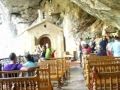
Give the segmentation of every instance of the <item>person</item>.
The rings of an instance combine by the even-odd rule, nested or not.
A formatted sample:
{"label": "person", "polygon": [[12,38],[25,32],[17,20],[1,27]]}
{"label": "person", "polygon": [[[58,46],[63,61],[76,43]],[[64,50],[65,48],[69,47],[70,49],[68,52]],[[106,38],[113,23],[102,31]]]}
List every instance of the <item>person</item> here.
{"label": "person", "polygon": [[96,35],[95,38],[95,45],[96,43],[95,48],[95,53],[97,53],[100,49],[100,41],[103,39],[99,36],[101,35]]}
{"label": "person", "polygon": [[57,57],[56,53],[56,49],[55,51],[54,49],[51,55],[52,58],[56,58]]}
{"label": "person", "polygon": [[87,43],[82,39],[84,38],[80,38],[79,49],[79,53],[80,63],[82,63],[82,49],[85,47],[83,46]]}
{"label": "person", "polygon": [[91,53],[91,49],[88,44],[85,44],[82,50],[82,51],[84,55],[89,54]]}
{"label": "person", "polygon": [[35,50],[35,54],[39,56],[40,58],[41,52],[41,48],[39,44],[38,46],[36,46]]}
{"label": "person", "polygon": [[46,48],[45,59],[47,60],[51,58],[51,55],[52,51],[49,44],[47,42],[46,44]]}
{"label": "person", "polygon": [[106,56],[106,51],[102,49],[104,48],[100,47],[99,48],[96,53],[97,56]]}
{"label": "person", "polygon": [[29,54],[25,56],[27,60],[27,62],[23,64],[23,66],[28,68],[32,67],[36,67],[37,65],[35,62],[33,57]]}
{"label": "person", "polygon": [[88,43],[84,40],[82,39],[84,38],[80,38],[80,42],[81,48],[84,48],[84,44],[85,45]]}
{"label": "person", "polygon": [[41,49],[41,59],[44,60],[45,58],[46,50],[46,46],[44,44]]}
{"label": "person", "polygon": [[95,37],[91,38],[89,45],[91,49],[91,53],[94,53],[95,51],[96,44],[95,41]]}
{"label": "person", "polygon": [[107,36],[103,36],[102,40],[100,41],[99,45],[102,51],[103,50],[105,52],[106,52],[106,48],[108,41],[106,37]]}
{"label": "person", "polygon": [[[28,54],[25,56],[27,60],[27,62],[23,64],[23,68],[24,67],[28,69],[31,69],[34,68],[33,71],[35,68],[36,66],[37,68],[37,63],[35,63],[34,58],[29,54]],[[25,76],[33,76],[35,74],[33,72],[29,72],[24,75]],[[33,70],[31,70],[31,71],[32,71]],[[30,71],[30,70],[29,70],[29,71]]]}
{"label": "person", "polygon": [[114,58],[115,57],[120,57],[120,37],[116,36],[115,39],[115,40],[112,45],[112,50]]}
{"label": "person", "polygon": [[17,63],[17,57],[15,53],[11,53],[9,57],[10,59],[10,63],[6,65],[3,67],[3,71],[9,71],[16,70],[20,70],[22,68],[22,64]]}
{"label": "person", "polygon": [[112,56],[112,47],[113,41],[112,37],[109,36],[108,39],[108,43],[106,47],[106,50],[107,56]]}

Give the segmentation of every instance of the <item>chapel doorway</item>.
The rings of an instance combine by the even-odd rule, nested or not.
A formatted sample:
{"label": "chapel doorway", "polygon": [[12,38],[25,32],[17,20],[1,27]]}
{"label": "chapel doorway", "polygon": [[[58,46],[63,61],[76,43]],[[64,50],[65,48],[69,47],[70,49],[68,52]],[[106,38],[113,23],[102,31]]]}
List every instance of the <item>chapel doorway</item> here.
{"label": "chapel doorway", "polygon": [[47,37],[41,37],[39,41],[40,46],[46,45],[47,42],[48,44],[51,48],[51,42],[49,38]]}

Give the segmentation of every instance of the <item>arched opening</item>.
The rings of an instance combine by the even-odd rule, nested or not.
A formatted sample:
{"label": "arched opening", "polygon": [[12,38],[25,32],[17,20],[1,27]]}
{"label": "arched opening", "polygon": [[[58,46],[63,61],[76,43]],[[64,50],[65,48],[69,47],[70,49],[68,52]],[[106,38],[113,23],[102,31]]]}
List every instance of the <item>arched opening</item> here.
{"label": "arched opening", "polygon": [[40,46],[42,46],[46,44],[47,42],[49,46],[50,45],[51,48],[51,42],[49,38],[47,37],[43,37],[41,38],[40,38],[39,42]]}

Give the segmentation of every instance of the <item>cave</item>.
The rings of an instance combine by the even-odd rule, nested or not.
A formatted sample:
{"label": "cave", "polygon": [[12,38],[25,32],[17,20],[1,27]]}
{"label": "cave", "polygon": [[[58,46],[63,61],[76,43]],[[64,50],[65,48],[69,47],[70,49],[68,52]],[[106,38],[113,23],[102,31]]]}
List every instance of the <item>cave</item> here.
{"label": "cave", "polygon": [[[24,56],[29,53],[29,54],[33,55],[38,55],[38,53],[36,54],[36,48],[40,48],[47,43],[51,46],[51,51],[53,51],[52,55],[56,57],[58,59],[66,60],[70,61],[70,65],[73,66],[72,69],[72,73],[77,72],[75,83],[74,83],[74,80],[68,83],[70,86],[66,89],[71,90],[88,90],[89,86],[88,83],[92,82],[89,82],[89,78],[86,79],[88,79],[87,84],[84,79],[85,78],[79,78],[79,74],[83,76],[82,71],[84,68],[79,67],[78,70],[74,68],[81,66],[79,65],[85,66],[81,64],[80,57],[81,38],[86,41],[88,45],[92,38],[99,37],[101,38],[97,40],[96,39],[96,43],[101,40],[102,40],[103,37],[112,37],[116,38],[120,37],[120,1],[118,0],[63,0],[9,0],[0,0],[0,32],[1,30],[0,37],[0,60],[6,60],[5,62],[9,61],[9,54],[12,52],[16,53],[16,56],[20,58],[23,56],[25,58]],[[119,90],[119,86],[116,82],[118,82],[117,80],[114,84],[118,85],[116,90]],[[95,58],[94,57],[93,53],[89,55],[91,55],[93,60]],[[110,59],[118,59],[119,61],[119,58],[114,58],[110,57]],[[99,58],[105,60],[106,57],[102,58],[103,57]],[[106,84],[101,88],[101,89],[105,88]],[[84,59],[88,57],[87,56],[82,58]],[[63,84],[63,89],[67,87],[64,86]],[[42,50],[39,52],[42,53]],[[86,75],[86,72],[83,74]],[[76,83],[78,84],[76,85],[74,84]],[[113,53],[115,52],[110,51]],[[74,75],[75,77],[75,74],[71,74]],[[109,59],[108,56],[107,59]],[[77,71],[80,70],[80,72]],[[78,83],[79,81],[80,85]],[[110,86],[112,86],[111,83]],[[112,49],[114,48],[113,46]],[[117,75],[119,74],[114,74]],[[58,89],[53,89],[56,90]]]}

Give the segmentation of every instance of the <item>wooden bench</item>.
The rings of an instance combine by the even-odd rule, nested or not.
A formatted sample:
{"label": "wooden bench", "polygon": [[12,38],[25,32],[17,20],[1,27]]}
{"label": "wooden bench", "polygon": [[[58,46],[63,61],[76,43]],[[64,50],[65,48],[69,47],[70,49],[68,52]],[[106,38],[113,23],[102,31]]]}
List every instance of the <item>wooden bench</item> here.
{"label": "wooden bench", "polygon": [[69,74],[69,64],[64,60],[46,60],[48,61],[44,61],[40,63],[40,67],[44,67],[45,66],[46,68],[46,64],[49,64],[50,70],[50,79],[53,81],[58,81],[58,87],[61,87],[61,85],[64,80],[65,77],[66,79],[68,74],[69,76],[68,72]]}
{"label": "wooden bench", "polygon": [[86,82],[89,88],[91,85],[92,74],[93,70],[97,70],[97,72],[113,72],[120,71],[120,63],[116,64],[109,64],[97,65],[98,64],[94,65],[90,65],[89,68],[87,75],[86,73],[86,79],[85,77],[86,81]]}
{"label": "wooden bench", "polygon": [[[86,63],[90,61],[94,61],[92,60],[97,61],[101,60],[100,61],[108,60],[112,60],[118,58],[116,57],[117,58],[110,56],[99,56],[93,55],[95,56],[87,55],[88,56],[84,57],[84,62],[82,66],[86,66],[85,65]],[[82,68],[84,69],[85,67]]]}
{"label": "wooden bench", "polygon": [[87,57],[89,60],[96,60],[94,59],[100,60],[104,59],[104,60],[108,59],[112,59],[116,57],[110,56],[97,56],[95,55],[91,56],[91,55]]}
{"label": "wooden bench", "polygon": [[94,71],[93,73],[92,82],[91,89],[89,90],[120,90],[120,71],[118,72],[98,72]]}
{"label": "wooden bench", "polygon": [[[87,84],[89,88],[90,79],[91,77],[90,76],[91,71],[92,73],[92,69],[95,65],[96,67],[100,72],[105,71],[107,71],[107,69],[109,73],[111,69],[111,71],[113,71],[117,70],[117,67],[119,71],[120,69],[120,60],[116,60],[112,59],[114,60],[103,60],[105,61],[97,60],[99,61],[94,60],[88,61],[88,62],[85,67],[86,67],[84,70],[84,75],[86,82],[86,86]],[[108,70],[108,69],[109,69],[110,70]],[[113,70],[114,69],[116,70]]]}
{"label": "wooden bench", "polygon": [[100,64],[98,65],[107,64],[120,63],[120,59],[117,59],[113,58],[111,59],[99,60],[95,59],[97,60],[86,60],[86,63],[85,61],[83,71],[84,77],[88,71],[89,65],[94,65],[98,64],[96,65]]}
{"label": "wooden bench", "polygon": [[98,65],[107,64],[115,64],[113,63],[117,64],[115,63],[120,63],[120,60],[116,59],[118,60],[114,59],[109,59],[105,60],[97,60],[99,61],[95,60],[90,60],[86,61],[85,66],[83,70],[85,73],[87,68],[88,70],[89,66],[89,65],[93,65],[96,64],[94,65],[98,64],[96,65],[100,64]]}
{"label": "wooden bench", "polygon": [[[27,71],[7,71],[9,72],[5,71],[1,71],[0,73],[2,76],[0,79],[0,90],[53,90],[53,88],[51,84],[50,77],[50,72],[49,74],[50,70],[48,69],[37,69],[35,72],[36,74],[32,76],[26,76],[28,77],[24,76],[21,76],[21,73],[27,73]],[[9,77],[3,77],[7,75]],[[15,76],[18,75],[17,77]]]}

